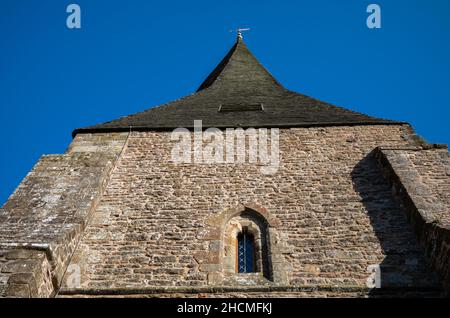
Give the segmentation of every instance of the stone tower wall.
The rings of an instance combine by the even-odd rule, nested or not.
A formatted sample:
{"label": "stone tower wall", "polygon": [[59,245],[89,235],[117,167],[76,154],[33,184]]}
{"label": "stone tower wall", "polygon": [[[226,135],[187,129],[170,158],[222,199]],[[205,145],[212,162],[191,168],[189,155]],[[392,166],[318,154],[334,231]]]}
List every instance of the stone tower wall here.
{"label": "stone tower wall", "polygon": [[[264,175],[255,164],[174,164],[171,159],[171,151],[174,145],[168,132],[132,132],[112,174],[101,200],[70,264],[79,269],[80,279],[75,286],[73,276],[69,274],[60,294],[95,293],[124,293],[157,289],[192,288],[193,293],[212,286],[227,286],[236,289],[235,294],[253,286],[277,286],[282,289],[295,286],[338,287],[338,294],[344,295],[364,293],[377,274],[382,287],[430,289],[438,288],[436,276],[428,269],[423,251],[372,154],[377,146],[402,147],[417,143],[407,125],[389,126],[371,126],[284,129],[280,131],[280,169],[275,175]],[[223,223],[247,207],[269,220],[272,240],[271,252],[274,282],[268,282],[256,277],[223,276]],[[78,148],[76,139],[72,148]]]}
{"label": "stone tower wall", "polygon": [[[386,165],[375,148],[381,146],[393,149],[404,149],[421,144],[408,125],[368,126],[280,129],[280,166],[276,175],[264,175],[256,164],[174,164],[170,158],[174,143],[170,138],[170,132],[149,132],[82,134],[76,136],[66,154],[45,156],[41,159],[0,211],[0,296],[67,297],[90,295],[167,297],[176,296],[196,297],[247,296],[290,296],[357,297],[375,295],[381,290],[383,295],[403,294],[437,295],[441,291],[437,276],[429,268],[424,252],[407,220],[401,198],[391,187],[390,180],[383,177]],[[266,221],[272,272],[269,279],[256,275],[224,275],[223,270],[226,261],[224,251],[224,225],[243,211],[251,211]],[[447,184],[439,177],[432,183],[440,198],[447,198],[439,184]],[[438,258],[439,264],[445,264],[446,251]],[[381,289],[371,289],[378,284]]]}

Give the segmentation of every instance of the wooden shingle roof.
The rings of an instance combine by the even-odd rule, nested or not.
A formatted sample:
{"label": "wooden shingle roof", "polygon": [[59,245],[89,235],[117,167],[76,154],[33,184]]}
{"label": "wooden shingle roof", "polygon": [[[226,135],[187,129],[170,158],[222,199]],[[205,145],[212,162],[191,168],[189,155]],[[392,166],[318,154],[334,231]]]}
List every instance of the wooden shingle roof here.
{"label": "wooden shingle roof", "polygon": [[248,49],[242,39],[238,37],[237,41],[226,56],[205,80],[194,94],[185,97],[178,100],[131,115],[98,125],[77,129],[73,132],[73,136],[79,133],[112,132],[135,130],[139,131],[152,130],[170,130],[181,127],[192,128],[195,120],[202,120],[203,128],[214,127],[220,128],[233,127],[287,127],[303,127],[326,126],[391,124],[400,124],[397,122],[373,117],[338,107],[286,89],[263,67]]}

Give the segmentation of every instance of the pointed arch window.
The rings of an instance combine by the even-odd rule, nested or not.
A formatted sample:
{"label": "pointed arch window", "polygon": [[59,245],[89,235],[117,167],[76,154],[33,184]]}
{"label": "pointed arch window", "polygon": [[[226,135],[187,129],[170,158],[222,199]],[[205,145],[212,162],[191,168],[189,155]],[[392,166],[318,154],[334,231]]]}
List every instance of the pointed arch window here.
{"label": "pointed arch window", "polygon": [[236,247],[237,255],[236,259],[237,261],[236,268],[236,272],[241,273],[251,273],[256,272],[255,251],[255,242],[254,235],[249,232],[245,226],[240,233],[238,233],[236,241],[237,243],[237,249]]}
{"label": "pointed arch window", "polygon": [[217,215],[211,216],[207,221],[208,227],[198,232],[198,237],[209,243],[210,252],[200,255],[196,259],[199,264],[211,265],[204,271],[208,273],[208,284],[216,286],[220,285],[229,286],[257,286],[270,282],[285,285],[289,284],[289,272],[293,269],[285,259],[284,250],[287,254],[291,250],[282,245],[287,237],[278,232],[281,222],[263,207],[253,204],[248,207],[240,204],[239,206],[225,210]]}
{"label": "pointed arch window", "polygon": [[268,228],[268,223],[261,215],[251,210],[246,209],[241,213],[230,218],[225,225],[224,236],[223,268],[225,273],[230,275],[237,274],[258,274],[256,275],[241,275],[235,276],[242,278],[246,276],[250,278],[262,276],[272,281],[272,268]]}

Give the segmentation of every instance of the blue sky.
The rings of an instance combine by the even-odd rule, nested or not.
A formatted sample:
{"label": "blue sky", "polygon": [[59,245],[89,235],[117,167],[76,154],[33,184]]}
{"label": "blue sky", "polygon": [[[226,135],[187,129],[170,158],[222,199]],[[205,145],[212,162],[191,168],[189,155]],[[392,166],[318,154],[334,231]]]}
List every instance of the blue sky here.
{"label": "blue sky", "polygon": [[[288,88],[326,101],[374,116],[410,122],[427,141],[438,143],[450,143],[450,132],[448,128],[450,99],[450,0],[382,0],[236,1],[71,0],[0,0],[0,100],[2,148],[0,167],[0,204],[6,200],[42,154],[63,153],[70,142],[72,129],[111,120],[172,100],[193,92],[234,43],[236,37],[227,30],[240,26],[251,27],[251,31],[245,35],[245,41],[250,49],[277,79]],[[382,29],[372,31],[366,27],[366,7],[371,3],[380,4],[382,9]],[[66,7],[71,3],[78,3],[82,10],[82,30],[71,30],[66,27]]]}

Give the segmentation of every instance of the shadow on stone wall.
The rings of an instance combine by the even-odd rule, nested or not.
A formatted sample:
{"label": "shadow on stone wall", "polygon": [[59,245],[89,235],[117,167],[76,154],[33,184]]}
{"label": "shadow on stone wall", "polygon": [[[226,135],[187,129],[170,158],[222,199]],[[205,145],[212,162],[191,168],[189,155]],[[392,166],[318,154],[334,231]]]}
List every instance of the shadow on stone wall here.
{"label": "shadow on stone wall", "polygon": [[380,264],[373,264],[370,269],[374,272],[373,288],[370,294],[371,297],[391,296],[396,297],[416,297],[439,296],[441,288],[437,276],[429,267],[426,260],[424,251],[417,240],[403,210],[391,191],[389,184],[385,179],[375,157],[373,151],[355,166],[351,174],[354,188],[359,195],[366,210],[378,242],[367,242],[379,244],[385,257]]}

